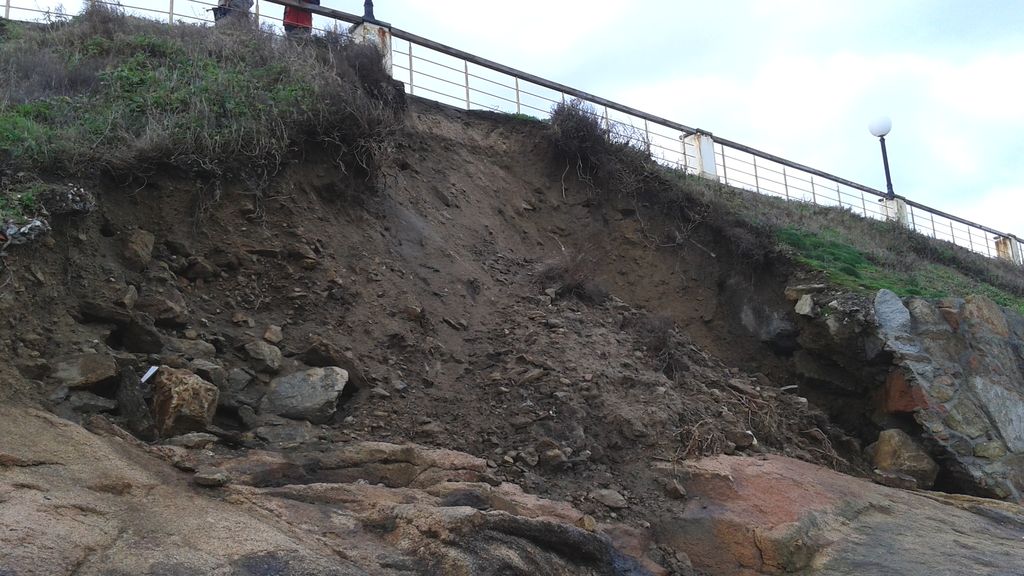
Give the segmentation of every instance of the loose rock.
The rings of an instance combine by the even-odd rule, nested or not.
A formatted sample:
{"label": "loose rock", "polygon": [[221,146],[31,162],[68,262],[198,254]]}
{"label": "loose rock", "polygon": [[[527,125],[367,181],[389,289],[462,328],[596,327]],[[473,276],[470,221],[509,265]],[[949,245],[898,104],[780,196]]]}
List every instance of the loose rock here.
{"label": "loose rock", "polygon": [[271,382],[270,389],[260,405],[260,412],[298,419],[320,424],[328,422],[337,409],[337,402],[348,381],[348,372],[338,367],[312,368],[277,378]]}
{"label": "loose rock", "polygon": [[625,498],[617,491],[610,489],[598,489],[590,492],[589,497],[593,500],[598,502],[610,508],[617,509],[627,508],[628,504]]}
{"label": "loose rock", "polygon": [[219,394],[217,387],[189,371],[161,366],[153,380],[153,412],[158,434],[163,437],[173,436],[194,431],[203,431],[211,422],[216,409]]}
{"label": "loose rock", "polygon": [[249,357],[253,362],[253,366],[258,372],[275,373],[280,371],[283,359],[283,356],[279,348],[261,340],[256,340],[245,345],[245,350]]}

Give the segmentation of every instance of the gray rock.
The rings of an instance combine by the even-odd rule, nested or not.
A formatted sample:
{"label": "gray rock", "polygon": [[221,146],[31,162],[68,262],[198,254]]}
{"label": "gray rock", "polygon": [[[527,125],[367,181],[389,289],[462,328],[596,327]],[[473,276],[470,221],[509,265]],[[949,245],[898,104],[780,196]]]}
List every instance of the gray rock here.
{"label": "gray rock", "polygon": [[260,426],[253,431],[257,437],[280,448],[292,447],[316,440],[318,429],[308,422],[303,421],[299,422],[288,421],[275,425]]}
{"label": "gray rock", "polygon": [[192,371],[204,379],[214,384],[219,388],[223,389],[226,379],[226,374],[224,368],[213,362],[200,358],[191,361],[189,367]]}
{"label": "gray rock", "polygon": [[275,373],[280,371],[283,359],[283,356],[279,348],[262,340],[255,340],[245,345],[245,350],[250,359],[253,361],[253,366],[258,372]]}
{"label": "gray rock", "polygon": [[813,316],[814,301],[812,296],[809,294],[804,294],[797,302],[794,309],[795,313],[801,315],[810,317]]}
{"label": "gray rock", "polygon": [[229,483],[231,479],[230,475],[222,470],[210,467],[199,468],[193,477],[194,482],[199,486],[208,487],[220,487]]}
{"label": "gray rock", "polygon": [[155,436],[155,425],[145,400],[148,390],[146,386],[141,383],[138,374],[130,368],[126,368],[121,371],[119,376],[120,382],[115,397],[119,407],[119,411],[126,427],[137,436],[145,440],[152,440]]}
{"label": "gray rock", "polygon": [[610,489],[598,489],[590,492],[589,496],[591,500],[596,501],[610,508],[617,509],[627,508],[628,504],[625,498],[617,491]]}
{"label": "gray rock", "polygon": [[217,442],[218,438],[215,435],[203,432],[192,432],[167,439],[164,443],[170,445],[183,447],[192,449],[205,448]]}
{"label": "gray rock", "polygon": [[892,338],[908,335],[911,328],[911,314],[898,295],[888,289],[881,289],[876,295],[874,302],[875,319],[879,327],[879,331],[884,338]]}
{"label": "gray rock", "polygon": [[93,353],[73,357],[56,363],[51,376],[61,384],[70,388],[89,388],[116,377],[118,373],[116,362],[113,357],[105,354],[97,354]]}
{"label": "gray rock", "polygon": [[277,378],[272,381],[269,390],[260,405],[260,413],[272,414],[319,424],[328,422],[336,410],[338,400],[348,381],[348,374],[345,370],[335,367],[324,367],[298,372]]}
{"label": "gray rock", "polygon": [[151,316],[154,320],[155,324],[165,326],[185,326],[189,321],[187,305],[182,294],[173,288],[160,293],[146,293],[135,302],[135,309]]}
{"label": "gray rock", "polygon": [[202,340],[195,340],[176,338],[168,338],[166,342],[166,348],[168,352],[182,355],[190,359],[205,359],[214,357],[216,354],[216,346]]}
{"label": "gray rock", "polygon": [[87,391],[71,391],[66,401],[70,409],[79,413],[88,413],[112,411],[118,407],[116,401],[88,392]]}

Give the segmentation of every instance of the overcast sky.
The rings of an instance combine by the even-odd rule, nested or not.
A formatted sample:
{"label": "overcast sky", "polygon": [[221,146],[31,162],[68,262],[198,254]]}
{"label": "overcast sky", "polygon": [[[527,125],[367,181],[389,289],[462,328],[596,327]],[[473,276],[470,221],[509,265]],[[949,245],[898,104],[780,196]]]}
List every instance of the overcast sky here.
{"label": "overcast sky", "polygon": [[[376,17],[397,27],[487,58],[882,190],[885,186],[878,143],[867,131],[867,122],[880,115],[892,117],[893,129],[887,140],[895,192],[917,201],[1024,237],[1024,43],[1024,5],[1014,0],[829,0],[582,1],[376,0]],[[321,0],[324,6],[361,14],[360,0]],[[127,0],[128,4],[166,6],[166,0]],[[203,7],[185,0],[175,0],[176,12],[184,4],[201,12]],[[11,0],[13,4],[46,4],[46,0]],[[281,7],[264,3],[263,12],[276,13]],[[73,11],[79,0],[64,3]]]}

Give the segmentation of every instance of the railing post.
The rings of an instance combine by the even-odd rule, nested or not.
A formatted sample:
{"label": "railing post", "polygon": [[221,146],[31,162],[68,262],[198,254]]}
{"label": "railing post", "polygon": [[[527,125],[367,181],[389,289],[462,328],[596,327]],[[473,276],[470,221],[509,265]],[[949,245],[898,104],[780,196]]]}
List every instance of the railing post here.
{"label": "railing post", "polygon": [[812,197],[812,203],[816,205],[819,203],[817,203],[816,194],[814,180],[814,176],[812,173],[810,176],[811,193]]}
{"label": "railing post", "polygon": [[864,194],[864,193],[861,189],[860,194],[860,195],[862,202],[862,209],[864,213],[864,217],[867,218],[870,217],[866,208],[866,202]]}
{"label": "railing post", "polygon": [[[375,45],[381,52],[385,69],[389,75],[393,76],[393,70],[391,54],[391,43],[392,41],[390,28],[368,20],[364,20],[351,29],[351,34],[356,43],[366,43]],[[412,44],[410,41],[409,46],[409,55],[410,61],[409,66],[411,78],[412,62]],[[412,83],[410,77],[410,88]]]}
{"label": "railing post", "polygon": [[6,19],[10,19],[11,4],[11,0],[5,0],[5,5],[4,18]]}
{"label": "railing post", "polygon": [[754,174],[753,174],[755,181],[755,186],[756,192],[760,194],[761,190],[759,184],[759,180],[756,159],[757,161],[757,156],[752,154],[752,161]]}
{"label": "railing post", "polygon": [[837,194],[837,200],[840,208],[844,207],[843,206],[841,198],[841,191],[840,186],[837,182],[836,186]]}
{"label": "railing post", "polygon": [[468,67],[468,61],[464,61],[464,73],[465,95],[465,101],[467,110],[471,109],[470,82]]}
{"label": "railing post", "polygon": [[880,199],[884,207],[887,220],[895,220],[901,225],[907,228],[913,229],[910,219],[908,215],[907,204],[902,198],[897,197],[892,199],[886,198]]}
{"label": "railing post", "polygon": [[174,21],[174,0],[169,0],[169,6],[168,15],[169,19],[168,21],[169,25],[173,25]]}
{"label": "railing post", "polygon": [[[682,137],[684,162],[686,161],[686,147],[688,143],[693,146],[695,150],[696,169],[699,176],[710,179],[718,180],[714,141],[712,134],[707,132],[697,132],[691,135]],[[725,173],[725,156],[723,151],[723,176]]]}
{"label": "railing post", "polygon": [[784,188],[784,192],[787,200],[790,200],[790,197],[788,185],[788,179],[786,171],[786,167],[787,166],[783,165],[782,170]]}
{"label": "railing post", "polygon": [[521,102],[520,97],[519,78],[514,76],[515,86],[515,92],[516,110],[517,114],[521,114]]}

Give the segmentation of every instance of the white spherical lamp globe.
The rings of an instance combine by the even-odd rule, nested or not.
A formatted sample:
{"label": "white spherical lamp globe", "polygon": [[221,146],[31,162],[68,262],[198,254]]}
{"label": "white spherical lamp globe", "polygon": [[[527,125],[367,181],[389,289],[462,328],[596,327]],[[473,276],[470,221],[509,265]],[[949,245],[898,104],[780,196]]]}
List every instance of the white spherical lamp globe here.
{"label": "white spherical lamp globe", "polygon": [[891,120],[887,117],[880,117],[871,122],[869,126],[870,133],[876,137],[884,137],[890,132],[892,125]]}

